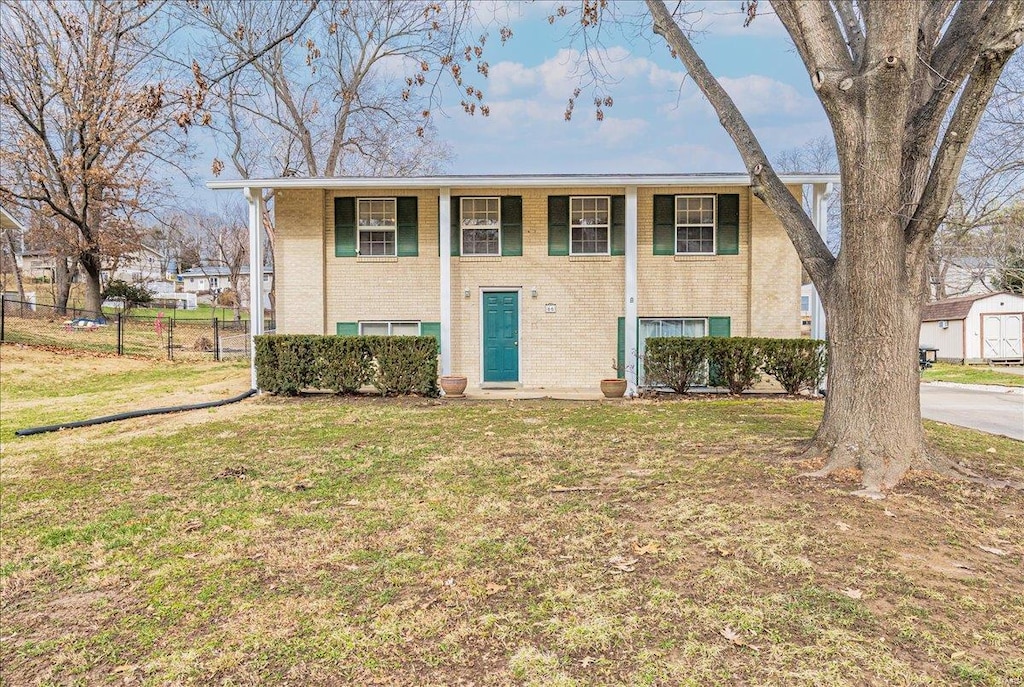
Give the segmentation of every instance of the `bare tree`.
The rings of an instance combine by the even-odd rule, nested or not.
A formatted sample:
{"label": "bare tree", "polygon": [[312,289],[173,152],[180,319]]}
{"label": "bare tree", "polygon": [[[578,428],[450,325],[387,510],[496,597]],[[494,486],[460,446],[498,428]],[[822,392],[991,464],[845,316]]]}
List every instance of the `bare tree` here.
{"label": "bare tree", "polygon": [[[780,151],[775,157],[775,168],[781,172],[792,173],[828,173],[837,174],[839,170],[835,146],[831,137],[821,136],[809,140],[801,146]],[[841,202],[832,201],[828,206],[826,241],[829,250],[834,254],[839,252],[841,237]],[[812,198],[813,190],[806,187],[803,190],[803,207],[808,216],[812,211]],[[833,192],[841,195],[841,184]],[[803,282],[807,283],[808,277]]]}
{"label": "bare tree", "polygon": [[[841,251],[835,257],[819,236],[810,218],[779,178],[745,118],[693,47],[682,21],[662,0],[646,0],[656,34],[663,37],[715,110],[752,176],[753,192],[779,217],[823,300],[830,344],[829,387],[825,413],[807,456],[825,456],[825,466],[812,476],[825,476],[840,468],[860,468],[865,495],[877,497],[897,484],[911,467],[955,474],[964,472],[927,449],[921,424],[917,352],[921,305],[927,293],[928,248],[948,209],[967,150],[1006,63],[1024,39],[1024,0],[980,0],[962,1],[889,0],[885,2],[774,0],[772,6],[793,42],[832,126],[844,188]],[[584,0],[585,6],[600,14],[603,0]],[[750,19],[757,15],[757,0],[748,0]]]}
{"label": "bare tree", "polygon": [[241,320],[241,308],[247,304],[248,294],[248,278],[262,278],[262,275],[245,275],[245,269],[248,265],[249,251],[247,209],[241,201],[231,203],[220,208],[215,212],[204,212],[197,209],[190,213],[193,225],[190,233],[195,236],[202,256],[201,267],[226,268],[232,291],[217,295],[229,297],[236,322]]}
{"label": "bare tree", "polygon": [[168,134],[173,128],[165,80],[151,60],[147,28],[164,3],[128,3],[83,0],[24,3],[3,0],[4,38],[0,52],[0,113],[6,133],[0,146],[0,199],[39,210],[75,230],[74,257],[85,273],[85,310],[99,315],[101,299],[100,275],[104,258],[138,245],[138,216],[150,203],[152,165],[157,160],[168,161],[182,146]]}
{"label": "bare tree", "polygon": [[993,280],[999,266],[1007,260],[1014,245],[1003,240],[1007,232],[996,227],[1006,225],[1007,211],[1024,196],[1024,54],[1016,53],[1007,63],[965,159],[958,184],[945,220],[939,228],[929,252],[928,277],[932,298],[939,299],[959,295],[971,289],[998,289]]}

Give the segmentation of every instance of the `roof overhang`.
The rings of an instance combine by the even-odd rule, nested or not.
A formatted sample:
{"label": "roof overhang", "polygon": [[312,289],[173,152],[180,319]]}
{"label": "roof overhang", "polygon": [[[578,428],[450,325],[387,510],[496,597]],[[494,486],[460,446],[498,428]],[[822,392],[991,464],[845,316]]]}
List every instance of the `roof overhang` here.
{"label": "roof overhang", "polygon": [[[518,187],[537,187],[546,188],[656,186],[751,186],[750,176],[744,173],[609,175],[455,175],[408,177],[362,177],[306,178],[290,177],[238,180],[217,180],[207,182],[206,187],[215,190],[236,190],[248,188],[287,189],[356,189],[381,188],[416,189]],[[784,174],[779,177],[787,185],[840,183],[839,174],[814,174]]]}
{"label": "roof overhang", "polygon": [[24,232],[25,230],[24,226],[2,206],[0,206],[0,230],[16,229],[20,232]]}

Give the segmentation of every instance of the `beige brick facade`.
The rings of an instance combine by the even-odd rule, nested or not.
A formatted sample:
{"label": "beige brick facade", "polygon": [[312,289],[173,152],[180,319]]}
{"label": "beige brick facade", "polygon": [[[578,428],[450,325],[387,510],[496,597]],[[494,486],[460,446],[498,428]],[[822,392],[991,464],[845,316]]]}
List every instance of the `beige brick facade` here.
{"label": "beige brick facade", "polygon": [[[276,302],[279,333],[335,333],[336,323],[375,320],[440,321],[440,273],[437,190],[381,188],[371,190],[280,190],[276,199]],[[639,187],[637,191],[637,300],[639,317],[730,317],[732,335],[798,337],[800,333],[800,264],[779,221],[744,187],[679,187]],[[451,196],[522,196],[523,206],[523,255],[519,257],[445,257],[451,261],[452,372],[468,376],[471,387],[481,384],[482,293],[487,290],[507,290],[519,293],[520,382],[526,387],[594,386],[602,378],[612,376],[617,350],[617,320],[625,314],[625,256],[578,257],[548,256],[548,195],[624,195],[626,188],[505,188],[451,188]],[[740,193],[740,254],[692,257],[652,255],[654,194],[711,194]],[[391,197],[418,196],[418,257],[380,258],[334,257],[334,197]]]}

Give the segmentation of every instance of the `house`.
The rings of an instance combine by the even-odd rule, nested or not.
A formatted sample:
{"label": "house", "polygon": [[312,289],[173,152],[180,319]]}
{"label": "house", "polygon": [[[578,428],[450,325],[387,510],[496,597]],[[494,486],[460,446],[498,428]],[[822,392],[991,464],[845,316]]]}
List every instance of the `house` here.
{"label": "house", "polygon": [[[789,238],[771,211],[753,196],[747,174],[686,174],[678,175],[526,175],[308,179],[292,178],[209,182],[209,188],[243,190],[249,202],[251,259],[259,265],[261,189],[275,189],[276,324],[278,333],[432,335],[439,339],[442,374],[465,374],[471,386],[590,387],[619,370],[634,388],[645,381],[641,363],[647,337],[681,335],[800,337],[801,266]],[[783,180],[798,198],[805,183],[822,195],[836,175],[784,175]]]}
{"label": "house", "polygon": [[[184,292],[198,294],[217,294],[233,288],[230,277],[230,270],[225,266],[200,266],[183,271],[177,275],[177,280]],[[269,292],[272,285],[273,277],[273,268],[265,267],[263,273],[263,288]],[[248,280],[249,265],[243,265],[239,274]]]}
{"label": "house", "polygon": [[152,289],[168,290],[174,281],[175,276],[173,272],[168,271],[168,258],[158,251],[145,245],[140,245],[137,249],[123,254],[114,259],[105,257],[100,276],[105,284],[116,279],[132,284],[142,285]]}
{"label": "house", "polygon": [[805,337],[810,337],[813,315],[811,302],[814,295],[814,284],[808,283],[801,286],[800,299],[801,335]]}
{"label": "house", "polygon": [[926,303],[922,310],[922,323],[920,333],[920,346],[938,349],[936,359],[960,363],[1024,362],[1022,347],[1024,315],[1024,295],[1002,292],[982,295],[974,295]]}

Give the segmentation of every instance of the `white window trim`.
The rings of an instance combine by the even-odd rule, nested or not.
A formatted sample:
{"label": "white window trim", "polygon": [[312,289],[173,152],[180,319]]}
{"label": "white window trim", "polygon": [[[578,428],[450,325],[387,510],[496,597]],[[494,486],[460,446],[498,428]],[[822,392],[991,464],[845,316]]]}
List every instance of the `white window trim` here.
{"label": "white window trim", "polygon": [[679,244],[678,237],[679,230],[684,227],[701,226],[708,226],[703,224],[698,225],[680,224],[676,221],[675,226],[674,241],[675,255],[680,256],[702,256],[717,255],[717,195],[713,194],[681,194],[675,196],[675,201],[674,210],[675,214],[674,219],[678,217],[678,203],[680,198],[711,198],[713,205],[713,213],[711,226],[713,239],[712,248],[711,252],[680,252],[678,249]]}
{"label": "white window trim", "polygon": [[[390,254],[366,256],[364,257],[397,257],[397,248],[398,244],[397,231],[397,197],[358,197],[356,200],[356,206],[355,219],[357,232],[356,241],[356,256],[362,256],[360,248],[361,242],[361,233],[365,231],[390,231],[394,233],[394,252]],[[359,223],[359,207],[361,202],[367,201],[381,201],[379,200],[391,201],[395,203],[395,225],[392,227],[362,227]]]}
{"label": "white window trim", "polygon": [[[468,196],[466,197],[460,197],[458,222],[459,228],[459,255],[470,257],[497,257],[502,255],[503,241],[503,236],[501,220],[501,200],[500,196]],[[464,207],[465,200],[498,200],[498,249],[496,253],[479,253],[467,254],[464,249],[464,232],[467,227],[463,227]]]}
{"label": "white window trim", "polygon": [[366,324],[377,325],[386,324],[388,327],[388,332],[386,336],[393,336],[393,329],[394,325],[399,324],[416,324],[418,329],[417,335],[422,335],[422,321],[404,320],[360,320],[358,323],[358,327],[359,335],[364,335],[363,331]]}
{"label": "white window trim", "polygon": [[[569,207],[569,256],[611,256],[611,221],[612,217],[611,196],[589,195],[584,196],[570,196]],[[579,199],[590,199],[592,198],[603,198],[607,200],[608,206],[608,222],[604,225],[574,225],[572,219],[572,213],[573,201]],[[606,233],[608,250],[604,252],[588,253],[574,252],[572,247],[573,243],[572,234],[574,228],[595,227],[599,227],[604,226]]]}

